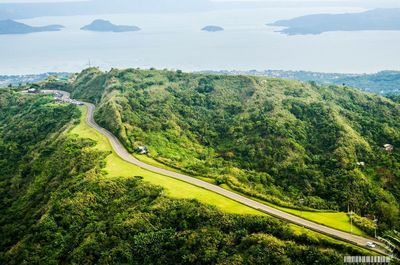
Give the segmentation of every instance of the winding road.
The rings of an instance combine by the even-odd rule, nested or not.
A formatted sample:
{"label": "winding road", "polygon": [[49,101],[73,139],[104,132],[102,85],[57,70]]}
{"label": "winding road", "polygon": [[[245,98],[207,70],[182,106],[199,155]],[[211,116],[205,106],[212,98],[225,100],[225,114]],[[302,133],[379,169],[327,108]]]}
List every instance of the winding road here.
{"label": "winding road", "polygon": [[[103,135],[107,137],[116,153],[124,160],[130,163],[150,171],[170,177],[186,182],[211,191],[250,207],[266,213],[277,218],[290,222],[335,238],[365,247],[368,242],[374,242],[378,247],[373,250],[385,254],[381,243],[372,239],[355,235],[319,224],[302,218],[285,212],[261,203],[220,187],[201,180],[196,178],[147,164],[137,159],[130,154],[113,134],[107,130],[101,127],[95,122],[94,117],[95,106],[91,103],[81,102],[88,108],[87,117],[87,121],[88,125],[98,131]],[[69,93],[63,91],[47,90],[43,93],[53,93],[57,92],[62,94],[62,100],[69,101]]]}

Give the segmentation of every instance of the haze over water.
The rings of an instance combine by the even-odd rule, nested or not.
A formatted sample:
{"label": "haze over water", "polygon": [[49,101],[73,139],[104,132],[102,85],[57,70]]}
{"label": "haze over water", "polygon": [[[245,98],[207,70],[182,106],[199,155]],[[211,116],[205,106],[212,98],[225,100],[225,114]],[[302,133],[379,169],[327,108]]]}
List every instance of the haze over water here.
{"label": "haze over water", "polygon": [[[50,71],[78,71],[88,66],[89,59],[92,65],[107,69],[114,67],[124,68],[128,67],[181,69],[187,71],[210,70],[263,70],[267,69],[304,70],[326,72],[349,72],[353,73],[374,72],[387,69],[400,70],[400,31],[380,31],[334,32],[312,35],[288,36],[275,32],[278,28],[270,27],[264,25],[280,19],[287,19],[302,15],[317,13],[335,13],[364,11],[366,9],[350,7],[332,7],[309,8],[257,8],[186,13],[134,14],[52,17],[44,17],[17,21],[33,25],[61,24],[67,27],[63,31],[37,33],[25,35],[0,35],[0,74],[40,73]],[[114,23],[140,26],[142,30],[138,32],[116,33],[105,33],[81,31],[80,27],[100,18],[109,20]],[[222,26],[226,31],[213,33],[200,31],[202,27],[210,24]]]}

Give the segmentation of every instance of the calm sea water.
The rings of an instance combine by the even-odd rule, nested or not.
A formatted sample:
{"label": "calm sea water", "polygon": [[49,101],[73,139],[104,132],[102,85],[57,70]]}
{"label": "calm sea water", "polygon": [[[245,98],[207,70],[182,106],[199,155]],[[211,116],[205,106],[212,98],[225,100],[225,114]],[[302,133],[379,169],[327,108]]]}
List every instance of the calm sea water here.
{"label": "calm sea water", "polygon": [[[50,32],[25,35],[0,35],[0,74],[37,73],[51,71],[78,71],[86,67],[90,59],[91,64],[106,69],[113,67],[125,68],[129,67],[182,69],[187,71],[206,70],[248,70],[255,69],[260,70],[269,69],[302,70],[329,72],[373,72],[385,69],[400,70],[400,32],[388,31],[334,32],[313,36],[287,36],[274,32],[278,29],[264,25],[279,20],[312,13],[334,13],[363,11],[361,9],[325,8],[290,9],[284,8],[261,9],[232,10],[179,14],[132,14],[36,18],[21,21],[32,25],[61,24],[66,26],[65,30],[58,32]],[[79,28],[98,18],[110,20],[114,23],[136,25],[143,29],[139,32],[117,33],[104,33],[80,31]],[[201,28],[210,23],[224,27],[225,31],[216,33],[202,32]]]}

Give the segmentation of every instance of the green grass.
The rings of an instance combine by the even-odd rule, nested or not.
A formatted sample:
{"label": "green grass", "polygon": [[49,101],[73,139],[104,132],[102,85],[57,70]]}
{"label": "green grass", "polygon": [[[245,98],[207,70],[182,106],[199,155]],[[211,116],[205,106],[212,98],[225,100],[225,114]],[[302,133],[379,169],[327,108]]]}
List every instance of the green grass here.
{"label": "green grass", "polygon": [[86,124],[85,119],[87,111],[85,107],[81,107],[80,109],[82,113],[81,122],[68,133],[72,134],[76,134],[84,138],[89,138],[97,142],[96,148],[103,151],[109,151],[113,152],[106,158],[106,169],[109,178],[123,177],[127,178],[137,176],[142,176],[145,181],[163,187],[167,195],[174,198],[189,199],[196,199],[203,203],[215,206],[221,210],[228,213],[244,214],[265,215],[265,214],[261,212],[210,191],[204,189],[172,178],[148,171],[122,160],[113,150],[107,138]]}
{"label": "green grass", "polygon": [[303,211],[273,206],[281,210],[298,216],[311,221],[322,224],[326,226],[330,227],[347,232],[362,236],[367,236],[361,229],[353,225],[351,228],[350,218],[346,213],[342,212],[317,212]]}
{"label": "green grass", "polygon": [[151,165],[164,169],[169,170],[174,172],[183,173],[185,173],[180,170],[172,167],[171,167],[160,162],[146,155],[138,154],[136,154],[132,155],[141,161],[146,163],[150,165]]}
{"label": "green grass", "polygon": [[304,228],[297,225],[291,224],[289,224],[289,228],[290,227],[292,232],[296,235],[306,234],[308,236],[317,240],[323,240],[329,242],[333,244],[340,245],[346,247],[351,246],[352,248],[357,250],[363,253],[363,255],[370,256],[382,255],[378,252],[376,252],[372,249],[367,248],[347,243],[347,242],[339,240],[323,234]]}
{"label": "green grass", "polygon": [[[363,236],[367,236],[365,232],[353,225],[351,229],[350,217],[346,213],[342,212],[332,212],[314,211],[316,212],[310,211],[302,211],[295,209],[287,208],[275,205],[257,198],[251,197],[252,199],[260,202],[283,211],[287,212],[305,219],[330,227],[343,231],[357,235]],[[228,185],[224,184],[220,187],[233,191]],[[249,197],[245,195],[241,194],[244,196]]]}

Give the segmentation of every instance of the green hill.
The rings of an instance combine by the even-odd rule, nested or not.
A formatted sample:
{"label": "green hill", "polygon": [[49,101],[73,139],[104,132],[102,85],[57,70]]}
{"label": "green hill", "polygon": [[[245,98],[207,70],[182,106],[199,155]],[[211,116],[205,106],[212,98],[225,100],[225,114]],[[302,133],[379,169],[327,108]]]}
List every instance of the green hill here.
{"label": "green hill", "polygon": [[[388,99],[346,87],[316,85],[278,79],[248,76],[229,76],[150,70],[114,70],[104,73],[92,68],[82,72],[68,88],[74,97],[92,101],[100,105],[95,115],[97,121],[118,136],[128,149],[133,152],[140,145],[148,146],[150,157],[167,165],[197,176],[211,178],[216,184],[223,184],[239,192],[285,207],[300,208],[304,198],[304,208],[352,211],[372,219],[376,217],[382,230],[398,227],[400,191],[399,187],[400,105]],[[382,147],[386,144],[393,146],[393,151],[387,151]]]}
{"label": "green hill", "polygon": [[74,105],[54,104],[51,96],[24,95],[3,89],[0,93],[0,203],[0,264],[229,264],[341,264],[343,255],[369,254],[364,251],[309,232],[293,230],[290,226],[273,218],[265,216],[227,214],[193,200],[172,199],[166,196],[162,188],[145,182],[138,176],[108,178],[106,170],[106,159],[111,153],[95,148],[97,143],[90,139],[80,138],[73,129],[80,121],[80,112]]}

